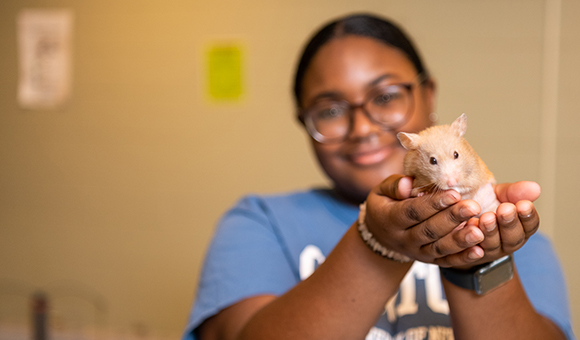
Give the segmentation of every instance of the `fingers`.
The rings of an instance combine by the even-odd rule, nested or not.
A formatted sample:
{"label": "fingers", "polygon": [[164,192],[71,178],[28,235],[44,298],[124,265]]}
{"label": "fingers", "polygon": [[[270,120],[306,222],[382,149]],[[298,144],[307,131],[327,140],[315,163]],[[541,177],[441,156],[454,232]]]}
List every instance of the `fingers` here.
{"label": "fingers", "polygon": [[539,184],[529,181],[519,181],[521,182],[509,183],[505,183],[499,184],[494,187],[496,195],[500,202],[507,202],[516,203],[522,200],[528,200],[533,202],[540,196],[541,190]]}
{"label": "fingers", "polygon": [[[422,256],[420,247],[433,242],[448,234],[460,224],[479,212],[479,206],[474,201],[464,202],[455,207],[462,197],[455,191],[451,190],[424,195],[420,197],[409,198],[412,187],[412,178],[398,175],[392,175],[375,188],[367,198],[366,213],[365,220],[368,228],[379,242],[389,248],[415,258],[421,257],[431,262],[434,257],[425,255],[429,252],[424,251]],[[451,248],[455,251],[464,250],[450,245],[454,240],[449,236],[445,242],[435,244],[441,244],[443,251],[435,247],[431,248],[434,254],[449,253]]]}
{"label": "fingers", "polygon": [[[373,191],[367,198],[367,215],[372,223],[388,223],[391,227],[396,226],[400,230],[404,230],[416,225],[432,216],[442,210],[447,208],[456,203],[461,199],[460,195],[455,191],[451,190],[426,195],[419,197],[409,199],[412,187],[412,178],[400,175],[392,175],[385,180],[378,186]],[[382,221],[373,220],[373,216],[380,216]]]}
{"label": "fingers", "polygon": [[507,253],[511,253],[522,247],[528,238],[536,232],[539,226],[539,217],[533,205],[530,201],[520,201],[515,204],[507,203],[503,203],[498,207],[497,214],[497,222],[499,226],[501,240],[503,251]]}
{"label": "fingers", "polygon": [[[474,264],[477,261],[481,260],[485,255],[484,251],[478,243],[482,241],[484,237],[483,234],[479,228],[479,219],[475,218],[472,218],[465,223],[465,227],[451,234],[455,243],[449,243],[448,253],[434,260],[434,263],[442,267],[450,267],[467,268]],[[445,242],[445,238],[440,241]]]}
{"label": "fingers", "polygon": [[497,210],[497,215],[491,212],[483,214],[480,218],[479,226],[485,237],[483,241],[479,244],[485,252],[486,258],[497,258],[506,254],[512,253],[521,247],[539,228],[539,216],[532,202],[528,201],[520,201],[515,204],[507,203],[502,203]]}
{"label": "fingers", "polygon": [[[464,200],[452,206],[448,209],[443,210],[434,215],[420,224],[408,230],[410,238],[415,245],[422,246],[435,242],[434,249],[447,249],[448,245],[453,243],[460,248],[465,248],[466,245],[464,239],[456,239],[461,236],[468,237],[477,236],[479,242],[483,238],[480,231],[477,231],[477,235],[471,235],[472,227],[462,231],[462,224],[480,212],[480,207],[474,200]],[[443,238],[456,228],[455,235],[445,238]],[[439,254],[448,254],[448,251],[440,250]]]}
{"label": "fingers", "polygon": [[516,203],[502,203],[495,212],[486,212],[478,218],[473,218],[463,223],[453,232],[432,243],[422,247],[425,256],[434,258],[432,262],[443,267],[449,267],[468,268],[473,265],[492,261],[504,255],[513,253],[524,245],[527,241],[539,228],[539,216],[532,202],[524,200]]}
{"label": "fingers", "polygon": [[497,220],[499,227],[502,247],[505,252],[511,253],[518,249],[525,243],[526,239],[522,226],[518,218],[515,205],[511,203],[502,203],[497,210]]}
{"label": "fingers", "polygon": [[[468,249],[477,245],[484,241],[484,237],[483,233],[478,226],[479,221],[477,218],[473,218],[468,221],[463,222],[450,233],[435,241],[421,247],[426,259],[436,259],[446,257],[453,254],[458,254],[463,252]],[[483,251],[477,251],[475,252],[471,252],[463,253],[461,257],[461,264],[466,264],[466,261],[471,262],[479,259],[484,255]]]}
{"label": "fingers", "polygon": [[526,239],[533,235],[539,228],[540,222],[539,214],[537,212],[532,202],[524,200],[516,203],[516,210],[521,224],[523,228],[526,235]]}
{"label": "fingers", "polygon": [[[457,192],[450,190],[445,192],[441,192],[433,194],[397,202],[397,209],[392,209],[388,216],[389,220],[398,225],[402,226],[406,229],[421,223],[445,209],[459,202],[460,196]],[[426,237],[424,243],[431,242],[437,237],[443,234],[438,226],[432,223],[422,226],[420,231]],[[453,216],[444,215],[456,222],[454,227],[466,219],[452,218],[455,216],[459,216],[457,207]],[[443,218],[441,217],[436,220],[439,221]],[[443,235],[450,231],[448,229]]]}
{"label": "fingers", "polygon": [[467,269],[471,265],[477,263],[478,259],[482,259],[484,256],[484,250],[479,246],[473,246],[462,251],[458,253],[439,258],[433,261],[433,263],[441,267],[453,267]]}
{"label": "fingers", "polygon": [[491,212],[486,212],[480,217],[479,226],[484,235],[484,240],[479,244],[484,249],[486,256],[499,257],[502,251],[502,242],[495,213]]}

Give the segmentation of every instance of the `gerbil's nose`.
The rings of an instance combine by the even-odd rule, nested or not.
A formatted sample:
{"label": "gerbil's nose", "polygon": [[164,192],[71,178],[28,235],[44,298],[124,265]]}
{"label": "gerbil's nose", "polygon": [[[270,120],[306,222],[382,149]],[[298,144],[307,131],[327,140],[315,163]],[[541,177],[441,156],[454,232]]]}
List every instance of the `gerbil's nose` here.
{"label": "gerbil's nose", "polygon": [[457,185],[457,179],[454,177],[449,177],[447,180],[447,186],[449,187],[453,187]]}

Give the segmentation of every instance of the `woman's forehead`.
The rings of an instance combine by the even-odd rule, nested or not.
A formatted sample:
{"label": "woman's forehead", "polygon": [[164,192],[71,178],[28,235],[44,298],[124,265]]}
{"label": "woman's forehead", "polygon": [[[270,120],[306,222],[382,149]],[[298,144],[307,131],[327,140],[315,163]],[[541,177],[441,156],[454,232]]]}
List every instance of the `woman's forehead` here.
{"label": "woman's forehead", "polygon": [[321,92],[341,92],[364,91],[377,82],[384,81],[398,82],[403,81],[411,81],[416,75],[415,69],[404,53],[397,49],[372,38],[356,36],[348,36],[331,40],[317,52],[307,70],[303,82],[303,89],[302,98],[304,104]]}

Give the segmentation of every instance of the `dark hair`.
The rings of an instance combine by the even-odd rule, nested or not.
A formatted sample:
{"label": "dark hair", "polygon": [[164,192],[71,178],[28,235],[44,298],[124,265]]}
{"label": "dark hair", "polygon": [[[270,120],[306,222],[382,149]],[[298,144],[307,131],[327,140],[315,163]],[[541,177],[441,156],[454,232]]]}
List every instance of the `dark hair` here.
{"label": "dark hair", "polygon": [[389,20],[366,14],[358,14],[344,17],[331,22],[322,28],[314,35],[306,46],[301,57],[296,71],[294,85],[294,95],[297,106],[300,107],[301,103],[302,82],[307,69],[310,64],[313,57],[323,45],[331,40],[349,35],[354,35],[368,37],[376,39],[400,50],[405,54],[414,66],[418,74],[422,74],[427,79],[428,75],[418,54],[411,41],[406,35],[403,30]]}

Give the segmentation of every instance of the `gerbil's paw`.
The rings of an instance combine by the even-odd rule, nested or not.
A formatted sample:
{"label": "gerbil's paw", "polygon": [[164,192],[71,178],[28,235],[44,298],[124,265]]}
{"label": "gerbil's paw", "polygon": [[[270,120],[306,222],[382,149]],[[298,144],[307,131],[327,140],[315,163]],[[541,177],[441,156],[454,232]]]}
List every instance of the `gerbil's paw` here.
{"label": "gerbil's paw", "polygon": [[421,197],[426,193],[422,192],[419,192],[417,195],[417,197]]}

